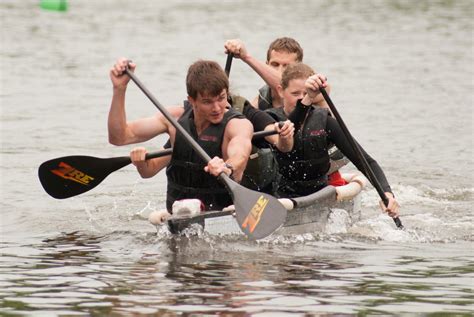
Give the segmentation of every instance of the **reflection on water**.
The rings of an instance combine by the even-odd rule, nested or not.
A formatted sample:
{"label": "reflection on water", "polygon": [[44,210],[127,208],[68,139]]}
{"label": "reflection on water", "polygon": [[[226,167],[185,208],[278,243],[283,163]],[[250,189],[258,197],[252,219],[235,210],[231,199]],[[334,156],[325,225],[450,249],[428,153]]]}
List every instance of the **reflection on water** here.
{"label": "reflection on water", "polygon": [[[2,245],[1,274],[1,313],[11,312],[35,315],[35,311],[51,312],[51,314],[72,314],[77,311],[86,314],[174,314],[190,312],[211,314],[226,313],[236,316],[260,312],[284,312],[289,314],[316,313],[387,314],[409,312],[427,313],[434,312],[446,312],[469,313],[472,309],[472,276],[474,272],[474,261],[468,257],[436,258],[437,249],[450,250],[466,247],[458,244],[426,246],[433,252],[431,258],[417,256],[418,246],[407,252],[395,245],[370,244],[345,240],[346,251],[330,247],[334,242],[320,240],[297,246],[289,246],[267,242],[255,248],[254,242],[206,236],[170,238],[153,234],[138,235],[125,248],[122,240],[128,240],[133,233],[116,233],[111,236],[91,236],[76,231],[46,239],[38,245],[26,246],[10,243]],[[156,247],[136,257],[130,256],[129,249],[142,249],[151,245]],[[120,248],[113,253],[104,252],[103,247],[112,248]]]}

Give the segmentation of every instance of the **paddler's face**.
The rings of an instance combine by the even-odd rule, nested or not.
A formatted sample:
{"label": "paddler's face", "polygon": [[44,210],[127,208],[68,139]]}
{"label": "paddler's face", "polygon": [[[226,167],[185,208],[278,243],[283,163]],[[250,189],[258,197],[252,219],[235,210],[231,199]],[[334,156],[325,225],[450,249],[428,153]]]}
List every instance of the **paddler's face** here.
{"label": "paddler's face", "polygon": [[201,120],[208,121],[214,124],[217,124],[221,122],[228,107],[227,94],[225,88],[220,94],[216,96],[202,95],[198,92],[197,98],[188,97],[190,102],[193,106],[195,117]]}
{"label": "paddler's face", "polygon": [[278,51],[272,50],[270,53],[270,57],[268,61],[266,63],[270,66],[276,70],[281,74],[282,74],[285,69],[289,64],[294,63],[297,61],[297,54],[295,53],[290,53],[282,51]]}
{"label": "paddler's face", "polygon": [[284,109],[287,114],[294,110],[298,99],[302,99],[306,95],[305,82],[307,80],[300,78],[290,80],[287,87],[283,89],[280,85],[278,89],[280,96],[283,100]]}

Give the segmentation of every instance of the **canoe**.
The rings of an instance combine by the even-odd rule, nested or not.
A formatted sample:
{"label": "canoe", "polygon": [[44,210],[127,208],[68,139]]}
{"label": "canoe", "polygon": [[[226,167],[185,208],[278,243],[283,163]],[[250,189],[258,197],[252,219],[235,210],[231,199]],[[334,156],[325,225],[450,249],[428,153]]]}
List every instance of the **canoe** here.
{"label": "canoe", "polygon": [[[349,182],[347,185],[335,187],[333,186],[328,186],[317,192],[307,196],[289,199],[278,199],[286,207],[288,211],[286,220],[283,225],[271,235],[301,234],[321,231],[325,228],[332,213],[338,210],[344,210],[349,216],[350,223],[357,221],[360,218],[361,206],[360,192],[365,188],[367,181],[362,175],[356,174],[343,174],[342,176]],[[173,210],[172,216],[166,211],[156,211],[150,215],[149,221],[156,225],[167,225],[170,232],[174,234],[179,234],[187,229],[198,226],[198,229],[213,235],[243,234],[235,218],[233,206],[229,206],[222,210],[203,212],[188,210]]]}

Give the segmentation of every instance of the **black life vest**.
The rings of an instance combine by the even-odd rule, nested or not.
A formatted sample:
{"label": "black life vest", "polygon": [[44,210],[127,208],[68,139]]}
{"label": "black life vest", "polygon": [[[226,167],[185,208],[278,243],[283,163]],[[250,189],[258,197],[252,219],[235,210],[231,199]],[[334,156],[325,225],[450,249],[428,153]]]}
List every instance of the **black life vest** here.
{"label": "black life vest", "polygon": [[[328,152],[328,147],[327,134],[325,130],[328,113],[326,109],[312,106],[309,110],[306,118],[301,128],[295,131],[294,144],[293,150],[287,153],[276,151],[276,157],[279,165],[279,169],[282,179],[280,183],[279,194],[283,197],[295,197],[307,195],[316,192],[327,185],[327,177],[326,173],[329,169],[330,163]],[[283,108],[273,108],[266,111],[271,114],[278,120],[286,120],[287,116],[284,112]]]}
{"label": "black life vest", "polygon": [[[253,190],[267,193],[273,195],[277,194],[278,185],[281,177],[279,173],[279,169],[277,161],[272,148],[264,141],[254,141],[253,144],[251,154],[249,158],[240,183],[243,186]],[[240,113],[244,113],[244,107],[252,107],[249,101],[243,97],[236,95],[230,95],[229,102],[233,108]]]}
{"label": "black life vest", "polygon": [[259,89],[258,102],[258,108],[263,111],[263,110],[272,109],[273,107],[273,100],[271,92],[271,89],[267,84]]}
{"label": "black life vest", "polygon": [[[168,180],[167,191],[167,208],[170,212],[174,201],[187,198],[196,198],[201,200],[204,204],[206,210],[221,210],[222,208],[232,204],[232,200],[229,194],[223,185],[219,182],[217,178],[204,171],[205,163],[202,159],[192,148],[185,139],[183,135],[177,131],[170,163],[169,164],[166,171]],[[222,121],[218,124],[212,124],[202,132],[200,136],[198,137],[194,123],[194,114],[191,107],[185,107],[185,111],[178,121],[183,127],[197,142],[211,158],[215,156],[222,157],[222,146],[223,138],[226,126],[229,121],[234,118],[243,118],[242,115],[231,109],[225,113]]]}

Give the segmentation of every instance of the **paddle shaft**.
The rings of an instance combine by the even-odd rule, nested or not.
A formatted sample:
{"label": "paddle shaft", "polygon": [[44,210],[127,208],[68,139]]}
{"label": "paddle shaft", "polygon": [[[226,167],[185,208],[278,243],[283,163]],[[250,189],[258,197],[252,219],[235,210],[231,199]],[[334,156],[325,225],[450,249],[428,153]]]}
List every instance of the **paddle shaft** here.
{"label": "paddle shaft", "polygon": [[230,73],[232,62],[234,55],[233,53],[229,53],[227,56],[227,58],[225,66],[225,72],[227,76],[228,78]]}
{"label": "paddle shaft", "polygon": [[[92,166],[98,163],[94,161],[89,162],[85,160],[105,160],[109,163],[106,164],[113,169],[121,168],[131,163],[130,156],[115,157],[104,159],[94,157],[77,156],[70,156],[53,159],[55,161],[61,161],[69,162],[71,158],[76,159],[86,158],[82,159],[84,166]],[[172,154],[173,148],[169,148],[149,153],[146,154],[145,159],[148,160],[165,156]],[[253,139],[259,139],[268,136],[273,135],[279,133],[275,130],[268,130],[266,131],[261,131],[253,133]]]}
{"label": "paddle shaft", "polygon": [[[168,148],[166,149],[150,153],[146,153],[145,160],[149,160],[155,158],[171,155],[173,151],[173,148]],[[271,135],[278,134],[278,131],[274,130],[268,130],[264,131],[254,132],[252,139],[254,140],[257,139],[263,138]]]}
{"label": "paddle shaft", "polygon": [[[321,92],[328,105],[339,124],[349,143],[353,149],[361,163],[369,179],[377,191],[385,206],[388,206],[388,199],[385,194],[380,183],[374,173],[364,156],[362,152],[349,131],[338,111],[324,88],[320,87]],[[403,228],[403,226],[400,219],[397,217],[393,219],[397,227],[401,229]]]}
{"label": "paddle shaft", "polygon": [[149,160],[155,158],[162,157],[164,156],[171,155],[173,150],[172,148],[167,148],[169,149],[166,149],[150,153],[147,153],[145,157],[145,160]]}
{"label": "paddle shaft", "polygon": [[[147,160],[159,157],[170,155],[172,154],[173,148],[168,148],[166,149],[146,154],[145,160]],[[278,131],[274,130],[267,130],[263,131],[255,132],[254,131],[252,139],[254,140],[263,138],[272,135],[278,134]]]}

